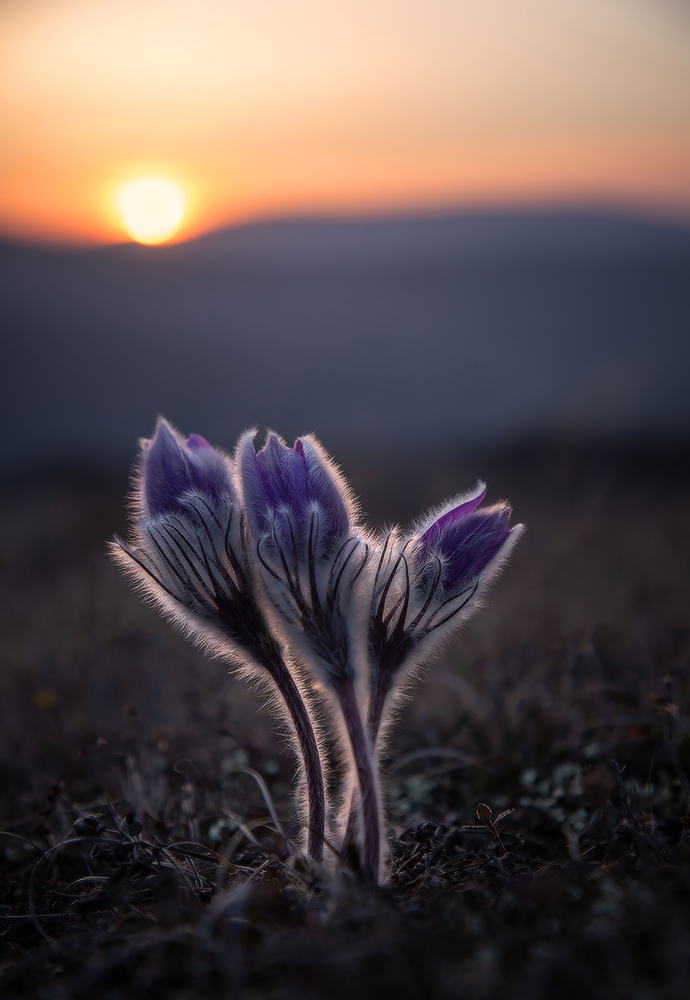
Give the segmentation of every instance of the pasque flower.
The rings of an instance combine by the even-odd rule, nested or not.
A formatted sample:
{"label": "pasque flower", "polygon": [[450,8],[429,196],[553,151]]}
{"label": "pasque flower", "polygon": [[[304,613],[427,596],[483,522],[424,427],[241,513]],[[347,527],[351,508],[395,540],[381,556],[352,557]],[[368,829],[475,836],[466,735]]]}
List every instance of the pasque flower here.
{"label": "pasque flower", "polygon": [[255,675],[271,679],[281,693],[289,722],[296,736],[304,768],[309,854],[319,861],[323,856],[325,828],[325,798],[324,773],[317,737],[305,696],[286,663],[283,645],[271,630],[257,598],[251,560],[247,548],[247,530],[244,516],[236,500],[232,482],[232,460],[196,434],[185,439],[161,418],[152,439],[143,441],[136,483],[132,540],[126,543],[116,539],[111,548],[116,560],[164,612],[205,648]]}
{"label": "pasque flower", "polygon": [[168,514],[188,514],[190,509],[190,494],[197,494],[214,507],[222,506],[231,495],[230,469],[227,457],[215,449],[200,435],[192,434],[185,441],[162,417],[158,422],[154,439],[142,441],[142,454],[137,492],[141,515],[150,518]]}
{"label": "pasque flower", "polygon": [[369,625],[370,695],[368,722],[369,735],[374,745],[379,734],[386,706],[411,670],[479,607],[481,597],[503,566],[523,530],[523,526],[508,527],[510,508],[506,502],[480,509],[487,490],[480,482],[474,491],[457,497],[425,517],[417,526],[405,534],[396,528],[385,536],[377,550]]}
{"label": "pasque flower", "polygon": [[299,438],[291,449],[275,434],[269,432],[265,446],[256,454],[253,431],[242,436],[235,457],[247,519],[255,541],[263,582],[278,625],[312,667],[341,714],[358,784],[361,805],[360,860],[364,874],[377,881],[381,863],[381,818],[378,782],[356,692],[357,683],[364,671],[362,656],[366,639],[366,621],[361,612],[364,576],[369,559],[369,544],[358,523],[352,496],[340,472],[313,436]]}
{"label": "pasque flower", "polygon": [[137,477],[131,541],[112,543],[113,555],[164,612],[207,648],[255,675],[272,681],[280,692],[304,769],[309,854],[320,861],[325,840],[326,777],[311,710],[311,690],[303,688],[301,666],[288,651],[291,647],[329,698],[349,764],[350,784],[345,793],[345,845],[357,844],[362,873],[374,882],[380,879],[382,864],[382,821],[377,766],[379,738],[406,678],[479,606],[481,598],[511,552],[523,528],[509,526],[510,508],[506,502],[483,508],[484,484],[428,514],[406,532],[396,527],[375,539],[362,528],[351,493],[341,473],[312,434],[298,439],[292,449],[271,432],[262,450],[255,451],[253,430],[242,436],[232,459],[195,434],[186,439],[161,419],[153,439],[143,441]]}
{"label": "pasque flower", "polygon": [[351,653],[356,618],[351,613],[359,579],[368,560],[368,545],[357,525],[356,509],[345,480],[313,436],[299,438],[291,449],[275,434],[269,431],[266,444],[257,454],[253,445],[254,431],[245,433],[238,444],[235,463],[248,524],[256,545],[256,552],[269,599],[283,624],[288,627],[292,642],[303,649],[328,687],[354,677],[355,667]]}
{"label": "pasque flower", "polygon": [[328,547],[348,537],[356,517],[353,499],[346,483],[317,440],[312,436],[298,438],[293,449],[288,447],[276,433],[268,432],[265,446],[256,454],[253,442],[256,432],[249,431],[240,440],[237,453],[246,510],[252,531],[256,538],[275,534],[277,543],[285,550],[303,550],[310,536],[317,560]]}

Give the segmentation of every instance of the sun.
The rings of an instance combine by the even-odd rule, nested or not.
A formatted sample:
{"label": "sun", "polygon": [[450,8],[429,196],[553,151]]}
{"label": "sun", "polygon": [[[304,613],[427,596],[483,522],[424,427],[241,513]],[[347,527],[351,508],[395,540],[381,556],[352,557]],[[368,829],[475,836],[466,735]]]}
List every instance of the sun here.
{"label": "sun", "polygon": [[142,177],[127,182],[116,193],[116,206],[125,228],[135,241],[146,244],[154,244],[163,242],[172,236],[180,226],[184,217],[187,199],[185,192],[180,185],[168,179],[160,177]]}

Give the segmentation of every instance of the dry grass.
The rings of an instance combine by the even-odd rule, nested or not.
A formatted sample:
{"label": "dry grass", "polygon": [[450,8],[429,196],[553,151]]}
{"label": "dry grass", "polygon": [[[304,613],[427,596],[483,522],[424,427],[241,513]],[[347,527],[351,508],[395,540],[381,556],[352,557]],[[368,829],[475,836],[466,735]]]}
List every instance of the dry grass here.
{"label": "dry grass", "polygon": [[[412,464],[377,469],[380,492],[366,463],[349,469],[375,519],[405,517],[484,476],[493,499],[506,494],[529,530],[486,610],[433,668],[400,715],[387,762],[391,841],[390,882],[381,890],[362,884],[345,859],[334,876],[325,876],[294,857],[290,786],[294,765],[253,695],[189,647],[132,596],[105,557],[105,540],[122,526],[123,483],[95,485],[55,480],[8,490],[2,499],[2,725],[0,845],[0,992],[3,997],[36,996],[43,1000],[216,997],[279,998],[483,998],[685,1000],[690,979],[690,551],[688,453],[680,450],[629,453],[541,448],[468,463],[432,463],[411,481]],[[284,834],[278,829],[249,767],[265,778]]]}

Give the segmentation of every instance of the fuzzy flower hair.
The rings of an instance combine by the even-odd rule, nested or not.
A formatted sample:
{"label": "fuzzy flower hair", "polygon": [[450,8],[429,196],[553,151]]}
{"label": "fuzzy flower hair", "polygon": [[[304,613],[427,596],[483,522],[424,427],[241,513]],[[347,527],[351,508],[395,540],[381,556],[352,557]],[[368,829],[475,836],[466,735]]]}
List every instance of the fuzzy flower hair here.
{"label": "fuzzy flower hair", "polygon": [[252,561],[248,553],[246,520],[234,494],[232,460],[196,434],[186,439],[160,418],[153,439],[141,441],[141,455],[136,479],[132,541],[127,543],[116,539],[110,548],[114,559],[154,603],[209,653],[223,657],[266,686],[273,701],[296,738],[298,759],[303,767],[307,805],[299,810],[306,816],[309,851],[314,860],[322,859],[325,836],[325,774],[316,731],[307,697],[287,664],[282,643],[271,629],[257,597]]}
{"label": "fuzzy flower hair", "polygon": [[257,454],[253,442],[256,430],[242,435],[235,455],[238,483],[265,589],[279,626],[317,670],[323,683],[329,688],[345,679],[354,680],[353,647],[363,644],[354,633],[363,631],[361,616],[357,611],[357,585],[368,561],[369,547],[359,526],[356,507],[346,480],[313,435],[298,438],[292,449],[277,435],[269,431],[265,445]]}
{"label": "fuzzy flower hair", "polygon": [[375,743],[384,717],[384,707],[412,670],[443,644],[458,627],[480,608],[483,596],[502,568],[524,529],[522,525],[509,527],[510,506],[505,502],[481,509],[486,486],[480,482],[474,490],[458,496],[426,515],[408,533],[395,529],[385,534],[376,552],[369,629],[370,684],[369,733]]}
{"label": "fuzzy flower hair", "polygon": [[313,435],[298,438],[292,448],[271,431],[258,453],[254,445],[255,430],[242,435],[233,459],[212,447],[198,434],[185,438],[161,418],[152,439],[143,441],[135,485],[131,540],[113,542],[112,555],[150,599],[208,651],[223,656],[274,691],[273,701],[290,727],[301,770],[298,812],[304,819],[309,854],[316,862],[324,859],[327,775],[311,708],[316,689],[326,696],[345,764],[346,784],[340,806],[343,849],[354,852],[365,879],[380,881],[386,855],[378,774],[379,738],[405,680],[478,608],[482,597],[508,557],[524,528],[509,526],[510,506],[504,502],[484,507],[484,483],[430,512],[407,531],[394,527],[376,539],[362,528],[353,497],[341,473]]}
{"label": "fuzzy flower hair", "polygon": [[348,766],[349,796],[359,804],[352,837],[359,841],[359,856],[363,874],[378,882],[383,858],[382,817],[379,786],[360,703],[366,672],[366,582],[370,548],[358,525],[351,494],[340,472],[313,435],[298,439],[291,449],[276,435],[269,432],[265,446],[256,454],[253,441],[256,432],[250,431],[239,442],[235,460],[240,479],[240,488],[268,602],[274,611],[274,622],[313,670],[330,700],[334,718],[339,720],[338,735]]}
{"label": "fuzzy flower hair", "polygon": [[161,417],[152,440],[142,439],[138,471],[135,478],[132,542],[116,539],[111,548],[114,559],[166,616],[210,652],[227,654],[230,649],[238,663],[254,667],[253,649],[257,630],[257,613],[242,556],[242,517],[233,496],[231,460],[196,434],[186,439]]}

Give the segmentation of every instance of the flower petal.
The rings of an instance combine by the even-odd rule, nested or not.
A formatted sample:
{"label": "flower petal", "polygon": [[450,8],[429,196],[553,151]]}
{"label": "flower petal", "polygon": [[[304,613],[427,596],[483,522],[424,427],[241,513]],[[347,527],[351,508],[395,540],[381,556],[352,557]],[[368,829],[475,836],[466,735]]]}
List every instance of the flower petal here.
{"label": "flower petal", "polygon": [[486,494],[486,485],[480,482],[472,495],[465,494],[456,505],[447,510],[430,525],[420,538],[420,543],[423,549],[427,550],[439,543],[445,532],[457,526],[480,505]]}
{"label": "flower petal", "polygon": [[160,418],[153,439],[143,442],[140,491],[142,511],[146,516],[155,517],[183,509],[183,497],[191,491],[196,491],[207,496],[212,503],[216,504],[231,492],[230,473],[226,457],[214,449],[200,436],[193,434],[187,442],[165,419]]}
{"label": "flower petal", "polygon": [[244,503],[250,530],[256,539],[260,538],[268,528],[269,522],[269,513],[268,500],[253,441],[257,432],[255,428],[244,433],[239,440],[235,455],[235,466],[240,478]]}
{"label": "flower petal", "polygon": [[230,495],[232,491],[228,461],[224,455],[212,447],[201,436],[193,435],[188,439],[185,453],[189,464],[191,478],[195,489],[206,496],[215,504],[219,503],[223,497]]}
{"label": "flower petal", "polygon": [[295,451],[303,457],[307,473],[309,500],[318,506],[320,518],[320,534],[330,540],[335,537],[342,538],[349,533],[351,520],[349,492],[342,477],[317,440],[310,435],[296,440]]}
{"label": "flower petal", "polygon": [[306,464],[303,455],[288,447],[280,437],[273,432],[269,432],[265,446],[257,455],[257,463],[269,506],[274,509],[287,508],[299,513],[305,510],[309,501]]}
{"label": "flower petal", "polygon": [[438,539],[433,549],[444,558],[443,577],[443,584],[446,591],[452,591],[478,577],[499,551],[510,532],[508,525],[510,507],[506,504],[500,504],[489,508],[474,511],[454,523],[449,523]]}
{"label": "flower petal", "polygon": [[167,422],[160,418],[153,439],[142,442],[144,448],[141,475],[141,493],[144,512],[153,517],[167,513],[175,509],[181,495],[193,488],[189,465],[184,453],[180,438]]}

